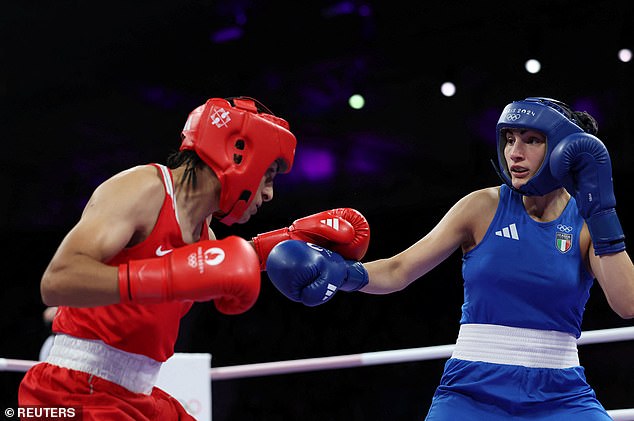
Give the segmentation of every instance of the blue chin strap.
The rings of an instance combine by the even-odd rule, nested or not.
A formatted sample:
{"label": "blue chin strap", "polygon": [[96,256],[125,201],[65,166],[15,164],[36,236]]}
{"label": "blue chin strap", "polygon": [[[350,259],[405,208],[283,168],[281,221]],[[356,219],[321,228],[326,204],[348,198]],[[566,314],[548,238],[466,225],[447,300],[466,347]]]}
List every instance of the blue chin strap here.
{"label": "blue chin strap", "polygon": [[[530,97],[523,100],[512,102],[505,107],[496,125],[498,164],[496,171],[506,185],[522,194],[529,196],[542,196],[562,186],[562,183],[555,179],[550,170],[549,162],[552,151],[561,140],[572,133],[583,132],[585,131],[575,123],[568,106],[556,100],[538,97]],[[541,166],[535,175],[526,183],[518,189],[513,187],[510,174],[507,166],[504,151],[506,140],[503,132],[507,129],[530,129],[542,132],[546,137],[547,151]]]}

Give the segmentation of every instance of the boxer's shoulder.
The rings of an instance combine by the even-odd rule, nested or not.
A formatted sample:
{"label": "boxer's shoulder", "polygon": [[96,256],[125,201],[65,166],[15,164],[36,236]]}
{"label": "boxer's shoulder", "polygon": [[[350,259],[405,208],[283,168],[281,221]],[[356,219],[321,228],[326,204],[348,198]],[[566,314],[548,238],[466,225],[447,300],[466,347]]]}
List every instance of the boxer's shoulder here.
{"label": "boxer's shoulder", "polygon": [[131,218],[135,220],[154,221],[165,199],[166,190],[161,177],[157,173],[157,169],[151,166],[138,166],[120,172],[105,181],[97,187],[90,199],[87,208],[92,209],[100,209],[100,212],[107,212],[110,208],[120,217]]}

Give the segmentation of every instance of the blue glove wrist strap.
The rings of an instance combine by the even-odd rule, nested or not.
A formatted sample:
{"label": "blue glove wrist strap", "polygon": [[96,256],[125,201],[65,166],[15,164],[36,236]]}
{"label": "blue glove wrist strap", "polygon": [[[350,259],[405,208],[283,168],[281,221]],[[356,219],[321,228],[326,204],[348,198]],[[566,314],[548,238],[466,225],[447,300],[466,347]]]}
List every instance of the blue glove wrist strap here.
{"label": "blue glove wrist strap", "polygon": [[369,281],[368,273],[364,267],[361,262],[350,260],[346,260],[347,267],[347,277],[344,282],[339,289],[343,291],[350,292],[357,291],[367,285]]}
{"label": "blue glove wrist strap", "polygon": [[615,209],[611,208],[602,211],[589,217],[586,221],[588,226],[595,250],[595,255],[601,255],[619,252],[625,250],[625,236]]}

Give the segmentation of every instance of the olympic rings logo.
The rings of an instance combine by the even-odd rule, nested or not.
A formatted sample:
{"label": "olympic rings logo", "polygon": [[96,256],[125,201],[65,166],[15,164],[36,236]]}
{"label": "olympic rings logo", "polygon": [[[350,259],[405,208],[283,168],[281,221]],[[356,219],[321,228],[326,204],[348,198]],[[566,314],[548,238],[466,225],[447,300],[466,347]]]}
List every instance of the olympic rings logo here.
{"label": "olympic rings logo", "polygon": [[505,116],[505,118],[506,120],[511,121],[516,121],[520,119],[521,118],[521,114],[514,113],[512,114],[510,113]]}
{"label": "olympic rings logo", "polygon": [[195,268],[197,265],[198,261],[196,253],[190,253],[187,258],[188,264],[190,267]]}
{"label": "olympic rings logo", "polygon": [[570,233],[573,229],[573,227],[562,224],[558,224],[557,227],[558,230],[566,233]]}

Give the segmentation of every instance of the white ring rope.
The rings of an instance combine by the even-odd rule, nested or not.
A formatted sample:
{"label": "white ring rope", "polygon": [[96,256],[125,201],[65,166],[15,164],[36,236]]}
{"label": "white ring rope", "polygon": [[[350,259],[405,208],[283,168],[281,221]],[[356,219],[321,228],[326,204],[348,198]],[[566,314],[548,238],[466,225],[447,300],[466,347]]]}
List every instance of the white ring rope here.
{"label": "white ring rope", "polygon": [[[451,357],[455,344],[446,345],[364,353],[327,357],[303,359],[211,368],[211,374],[212,380],[220,380],[309,371],[346,368],[373,365],[418,361]],[[634,339],[634,326],[632,327],[616,328],[583,332],[577,342],[581,345],[630,340]]]}
{"label": "white ring rope", "polygon": [[[454,344],[426,347],[364,353],[325,357],[292,360],[210,368],[210,374],[211,380],[223,380],[322,370],[408,362],[445,358],[450,357],[455,346]],[[628,327],[589,331],[583,331],[578,341],[578,345],[583,345],[630,340],[634,339],[634,327]],[[40,361],[0,358],[0,371],[6,371],[25,372]],[[607,411],[615,421],[634,421],[634,408],[630,409],[619,409]]]}
{"label": "white ring rope", "polygon": [[[399,363],[444,358],[450,357],[455,345],[445,345],[354,354],[282,361],[210,368],[210,375],[213,380],[220,380],[301,372],[330,369],[335,369],[384,364]],[[634,327],[628,327],[589,331],[583,331],[577,343],[582,345],[630,340],[634,339]],[[25,372],[40,361],[0,358],[0,371],[8,371]]]}

